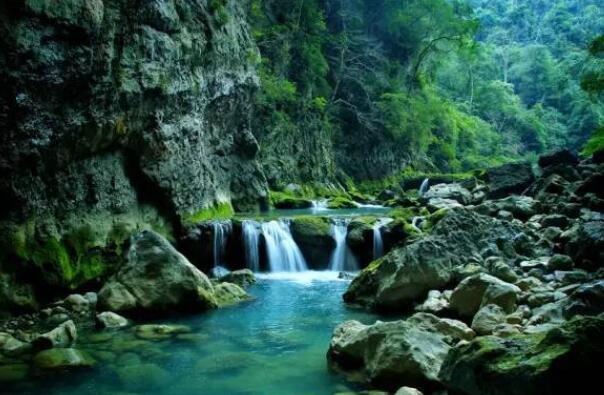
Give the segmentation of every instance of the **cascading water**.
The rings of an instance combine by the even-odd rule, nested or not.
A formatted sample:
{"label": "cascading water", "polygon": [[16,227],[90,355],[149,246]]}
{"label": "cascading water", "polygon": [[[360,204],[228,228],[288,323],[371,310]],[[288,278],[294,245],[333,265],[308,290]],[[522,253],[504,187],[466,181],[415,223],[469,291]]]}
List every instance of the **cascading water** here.
{"label": "cascading water", "polygon": [[429,187],[429,179],[427,178],[425,179],[424,179],[418,191],[418,195],[421,197],[428,191]]}
{"label": "cascading water", "polygon": [[380,218],[373,226],[373,260],[377,259],[383,256],[384,252],[382,234],[381,229],[389,223],[392,222],[392,218]]}
{"label": "cascading water", "polygon": [[411,226],[420,233],[422,232],[421,228],[420,227],[422,222],[424,221],[425,217],[421,216],[416,216],[412,218]]}
{"label": "cascading water", "polygon": [[229,221],[217,221],[213,223],[213,253],[214,267],[223,266],[223,259],[226,251],[226,247],[229,237],[232,232],[232,223]]}
{"label": "cascading water", "polygon": [[336,243],[336,247],[332,255],[329,266],[329,270],[341,272],[346,271],[358,271],[359,268],[355,258],[349,253],[346,241],[349,220],[339,219],[334,219],[332,226],[332,235]]}
{"label": "cascading water", "polygon": [[242,221],[242,227],[244,247],[246,263],[248,268],[255,272],[258,272],[260,268],[259,263],[259,243],[260,235],[262,232],[262,228],[261,224],[255,221],[247,220]]}
{"label": "cascading water", "polygon": [[321,200],[313,200],[312,203],[312,210],[315,211],[324,211],[328,209],[327,204],[328,206],[328,201],[327,199],[323,199]]}
{"label": "cascading water", "polygon": [[262,232],[265,238],[267,254],[269,266],[271,272],[298,272],[308,270],[306,262],[299,248],[293,238],[291,234],[289,223],[285,220],[273,220],[275,221],[266,222],[261,225]]}

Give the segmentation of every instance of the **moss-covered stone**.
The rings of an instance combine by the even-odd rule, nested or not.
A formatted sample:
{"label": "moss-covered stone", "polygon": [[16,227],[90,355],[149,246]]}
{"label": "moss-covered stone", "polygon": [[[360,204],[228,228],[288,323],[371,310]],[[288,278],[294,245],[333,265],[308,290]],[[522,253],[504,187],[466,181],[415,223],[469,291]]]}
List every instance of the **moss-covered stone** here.
{"label": "moss-covered stone", "polygon": [[270,198],[272,206],[279,209],[300,209],[309,208],[313,206],[312,201],[308,199],[296,196],[292,194],[287,193],[283,192],[276,192],[272,191],[270,194]]}
{"label": "moss-covered stone", "polygon": [[307,261],[316,268],[325,268],[335,247],[335,241],[331,233],[331,220],[327,217],[307,216],[292,218],[291,227],[292,235],[302,252]]}
{"label": "moss-covered stone", "polygon": [[328,208],[331,209],[342,209],[351,208],[355,208],[358,206],[353,201],[347,198],[343,197],[337,197],[330,200],[329,200],[328,204]]}
{"label": "moss-covered stone", "polygon": [[493,336],[480,337],[466,345],[455,348],[449,354],[440,373],[440,377],[449,388],[457,392],[473,395],[512,395],[546,393],[551,394],[561,394],[590,392],[599,385],[601,373],[599,367],[604,354],[604,319],[595,317],[579,317],[545,333],[515,335],[504,339]]}

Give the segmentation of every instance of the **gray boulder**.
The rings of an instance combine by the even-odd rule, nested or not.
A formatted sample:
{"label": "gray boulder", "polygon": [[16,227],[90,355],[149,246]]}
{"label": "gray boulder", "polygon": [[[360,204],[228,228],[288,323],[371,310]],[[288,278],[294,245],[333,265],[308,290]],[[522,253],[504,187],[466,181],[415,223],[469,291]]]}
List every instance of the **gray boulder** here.
{"label": "gray boulder", "polygon": [[577,224],[561,235],[561,239],[565,242],[564,252],[568,255],[572,257],[577,267],[588,270],[595,270],[604,264],[604,221],[592,221],[578,224]]}
{"label": "gray boulder", "polygon": [[427,200],[436,198],[453,200],[463,205],[467,205],[471,203],[473,199],[472,194],[465,188],[458,184],[438,184],[430,187],[430,189],[424,194],[423,198]]}
{"label": "gray boulder", "polygon": [[481,273],[465,279],[455,288],[451,297],[451,301],[450,305],[451,309],[463,317],[470,317],[474,316],[481,306],[485,306],[489,304],[496,304],[509,313],[513,312],[517,298],[521,291],[519,287],[505,282],[497,278],[487,274]]}
{"label": "gray boulder", "polygon": [[200,271],[196,268],[164,238],[158,234],[151,231],[145,231],[135,237],[128,253],[128,260],[110,280],[104,286],[99,293],[99,303],[102,309],[110,311],[140,313],[153,315],[171,313],[178,311],[201,311],[217,307],[214,293],[214,289],[209,279]]}
{"label": "gray boulder", "polygon": [[[442,289],[456,279],[456,269],[475,259],[484,249],[503,255],[515,256],[515,245],[525,229],[521,226],[478,214],[468,209],[457,209],[449,211],[434,227],[431,233],[415,242],[395,249],[382,259],[373,263],[354,279],[344,296],[346,302],[384,310],[402,310],[414,303],[423,301],[430,290]],[[480,298],[475,310],[470,313],[471,318],[480,305]]]}
{"label": "gray boulder", "polygon": [[492,304],[488,304],[480,309],[473,318],[471,328],[479,335],[487,335],[492,334],[494,330],[497,326],[506,322],[506,316],[504,310],[499,306]]}
{"label": "gray boulder", "polygon": [[535,177],[530,163],[512,163],[489,169],[485,172],[485,177],[489,187],[489,198],[501,198],[511,194],[522,194],[533,182]]}
{"label": "gray boulder", "polygon": [[53,348],[64,348],[72,346],[77,339],[77,329],[73,321],[70,320],[63,323],[51,331],[36,337],[32,343],[35,348],[41,350]]}
{"label": "gray boulder", "polygon": [[96,326],[99,328],[118,328],[127,326],[129,323],[127,319],[115,313],[111,312],[103,312],[96,315]]}

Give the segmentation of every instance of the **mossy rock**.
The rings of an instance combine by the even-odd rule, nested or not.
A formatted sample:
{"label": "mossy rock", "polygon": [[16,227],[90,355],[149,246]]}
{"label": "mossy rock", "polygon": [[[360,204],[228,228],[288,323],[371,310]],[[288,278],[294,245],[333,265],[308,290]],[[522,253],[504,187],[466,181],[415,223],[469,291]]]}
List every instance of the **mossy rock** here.
{"label": "mossy rock", "polygon": [[183,214],[181,217],[182,222],[186,225],[189,225],[211,220],[225,219],[229,219],[233,217],[235,213],[233,207],[230,202],[221,202],[223,203],[218,203],[213,206],[202,209],[195,212]]}
{"label": "mossy rock", "polygon": [[347,198],[343,197],[337,197],[332,199],[328,201],[327,207],[330,209],[341,209],[356,208],[357,204],[351,200]]}
{"label": "mossy rock", "polygon": [[219,307],[224,307],[236,304],[249,299],[249,295],[239,286],[232,283],[224,282],[219,284],[214,287],[214,293],[216,301]]}
{"label": "mossy rock", "polygon": [[444,363],[440,373],[440,378],[450,390],[471,395],[497,395],[589,393],[600,385],[601,370],[599,366],[604,356],[604,319],[596,317],[580,317],[543,333],[517,335],[503,339],[495,336],[478,337],[469,344],[452,349]]}
{"label": "mossy rock", "polygon": [[37,375],[45,374],[57,371],[84,369],[90,368],[94,366],[96,362],[89,354],[83,351],[71,348],[55,348],[39,352],[39,353],[34,356],[32,362]]}
{"label": "mossy rock", "polygon": [[335,243],[331,231],[332,224],[330,219],[326,217],[305,216],[292,219],[291,224],[291,229],[292,235],[299,247],[308,263],[317,269],[324,269],[327,265],[331,256],[332,252],[335,247]]}
{"label": "mossy rock", "polygon": [[301,209],[310,208],[314,205],[311,200],[286,193],[282,192],[271,192],[270,194],[271,202],[272,206],[278,209]]}

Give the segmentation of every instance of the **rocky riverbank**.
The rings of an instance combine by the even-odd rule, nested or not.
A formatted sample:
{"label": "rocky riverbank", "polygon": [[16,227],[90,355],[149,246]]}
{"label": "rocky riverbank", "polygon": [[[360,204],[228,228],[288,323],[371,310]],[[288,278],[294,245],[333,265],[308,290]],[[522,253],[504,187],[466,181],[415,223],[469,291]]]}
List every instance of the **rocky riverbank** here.
{"label": "rocky riverbank", "polygon": [[[590,392],[599,385],[598,364],[604,355],[604,255],[604,165],[597,160],[580,161],[569,151],[559,151],[540,158],[538,176],[534,175],[530,164],[511,164],[487,171],[476,180],[460,183],[434,185],[411,205],[446,211],[432,229],[410,242],[395,248],[383,258],[374,262],[354,279],[343,298],[347,303],[384,313],[395,314],[389,321],[365,325],[350,320],[335,328],[328,353],[329,366],[334,370],[377,389],[394,392],[405,386],[414,387],[425,393],[477,394],[561,394],[569,391]],[[392,321],[397,315],[408,318]]]}

